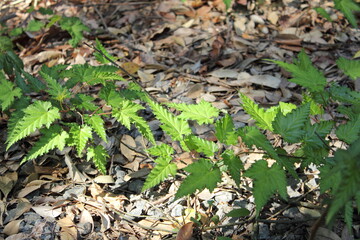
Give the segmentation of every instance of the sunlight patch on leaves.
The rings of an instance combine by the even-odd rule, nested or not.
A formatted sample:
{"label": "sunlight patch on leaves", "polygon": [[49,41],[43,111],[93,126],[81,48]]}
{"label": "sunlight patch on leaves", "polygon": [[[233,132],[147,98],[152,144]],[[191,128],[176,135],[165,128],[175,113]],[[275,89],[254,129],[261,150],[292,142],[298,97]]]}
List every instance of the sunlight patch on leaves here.
{"label": "sunlight patch on leaves", "polygon": [[286,186],[287,185],[285,172],[279,165],[275,163],[269,169],[267,161],[263,160],[258,160],[245,172],[245,176],[252,178],[254,181],[253,193],[254,195],[256,207],[256,215],[259,216],[260,211],[274,193],[278,192],[282,198],[287,199],[287,195]]}
{"label": "sunlight patch on leaves", "polygon": [[82,155],[82,151],[84,150],[88,140],[92,138],[92,128],[87,125],[83,125],[81,126],[73,124],[71,127],[70,132],[70,136],[69,145],[71,146],[75,146],[77,151],[77,155],[81,156]]}
{"label": "sunlight patch on leaves", "polygon": [[45,125],[48,129],[55,120],[60,118],[59,109],[52,107],[51,103],[42,101],[36,101],[23,110],[25,114],[17,123],[14,129],[8,137],[7,142],[7,150],[13,144],[29,135],[37,129],[41,128]]}
{"label": "sunlight patch on leaves", "polygon": [[173,103],[166,104],[170,107],[174,108],[179,111],[183,111],[182,112],[178,117],[185,120],[193,120],[197,121],[200,125],[203,124],[209,124],[213,123],[215,116],[216,118],[219,114],[219,109],[213,107],[211,103],[202,100],[197,104]]}
{"label": "sunlight patch on leaves", "polygon": [[185,168],[183,169],[191,174],[182,182],[175,196],[176,199],[187,195],[192,194],[197,190],[201,191],[207,188],[210,192],[214,190],[217,185],[221,180],[221,172],[219,168],[211,163],[211,161],[205,159],[201,159],[198,161],[193,163]]}

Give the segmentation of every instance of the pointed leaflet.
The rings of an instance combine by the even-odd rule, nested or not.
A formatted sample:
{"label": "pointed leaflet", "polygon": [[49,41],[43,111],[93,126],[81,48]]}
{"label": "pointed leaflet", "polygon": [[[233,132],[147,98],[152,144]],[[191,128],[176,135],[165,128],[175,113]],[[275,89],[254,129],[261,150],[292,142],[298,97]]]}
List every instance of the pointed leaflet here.
{"label": "pointed leaflet", "polygon": [[196,104],[174,103],[169,103],[167,104],[168,106],[176,109],[177,110],[182,111],[182,112],[178,117],[182,119],[189,120],[195,120],[200,124],[209,124],[213,123],[214,118],[218,116],[219,114],[219,109],[213,107],[211,103],[201,100],[200,103]]}
{"label": "pointed leaflet", "polygon": [[175,196],[176,199],[187,195],[192,194],[197,190],[202,190],[206,188],[210,191],[213,191],[214,189],[221,180],[221,171],[217,166],[213,165],[211,161],[205,159],[201,159],[198,161],[193,163],[185,168],[183,169],[191,174],[182,182]]}
{"label": "pointed leaflet", "polygon": [[98,135],[99,136],[106,142],[107,142],[106,133],[104,126],[104,120],[98,115],[88,116],[90,115],[85,115],[84,118],[85,122],[91,126]]}
{"label": "pointed leaflet", "polygon": [[360,130],[360,114],[359,114],[353,119],[352,119],[345,124],[340,125],[336,130],[336,134],[339,139],[349,144],[353,143],[354,142],[359,138]]}
{"label": "pointed leaflet", "polygon": [[308,103],[303,105],[289,113],[285,116],[280,112],[277,114],[273,123],[274,132],[282,136],[286,142],[290,143],[294,143],[299,142],[305,133],[304,126],[306,121],[309,117],[310,109],[310,103]]}
{"label": "pointed leaflet", "polygon": [[217,145],[213,142],[209,141],[193,135],[189,135],[191,136],[186,136],[184,140],[186,145],[190,150],[194,150],[200,153],[203,153],[208,157],[214,156],[215,155],[213,154],[219,150]]}
{"label": "pointed leaflet", "polygon": [[150,155],[165,157],[172,156],[170,155],[174,154],[174,149],[168,145],[167,145],[163,143],[161,144],[156,146],[150,147],[152,148],[147,149],[148,153],[152,154]]}
{"label": "pointed leaflet", "polygon": [[16,96],[17,98],[21,97],[22,93],[20,88],[15,87],[15,85],[11,82],[7,80],[6,79],[4,74],[2,70],[0,70],[0,86],[1,84],[0,93],[0,101],[1,107],[3,111],[6,110],[14,101]]}
{"label": "pointed leaflet", "polygon": [[239,95],[243,103],[242,106],[246,112],[247,113],[256,121],[256,125],[261,128],[265,130],[271,130],[272,132],[272,122],[276,115],[277,111],[266,111],[262,108],[261,108],[248,97],[241,93]]}
{"label": "pointed leaflet", "polygon": [[344,86],[332,85],[329,90],[331,97],[335,100],[336,100],[347,103],[356,104],[360,104],[360,92],[354,91],[353,91],[347,87]]}
{"label": "pointed leaflet", "polygon": [[150,128],[146,121],[144,119],[137,115],[137,112],[142,109],[144,109],[141,105],[137,104],[125,99],[123,99],[118,103],[116,108],[113,108],[112,115],[122,124],[130,130],[132,122],[136,127],[141,134],[146,138],[153,143],[155,143],[155,140]]}
{"label": "pointed leaflet", "polygon": [[172,114],[169,112],[159,104],[154,102],[149,102],[149,104],[157,118],[162,124],[161,127],[165,132],[171,136],[173,140],[182,140],[183,136],[186,135],[184,136],[191,134],[191,129],[188,124],[186,120],[176,117]]}
{"label": "pointed leaflet", "polygon": [[83,37],[83,36],[82,32],[85,31],[89,32],[90,30],[88,27],[83,24],[79,18],[75,17],[64,17],[59,21],[60,27],[64,30],[65,30],[70,34],[72,38],[69,42],[72,46],[72,47],[76,47]]}
{"label": "pointed leaflet", "polygon": [[169,157],[160,157],[155,161],[157,162],[156,166],[152,169],[145,182],[143,186],[142,191],[144,191],[154,186],[155,186],[165,179],[170,175],[175,176],[177,168],[176,164],[170,162],[172,158],[168,156]]}
{"label": "pointed leaflet", "polygon": [[294,59],[294,64],[289,64],[281,61],[269,60],[275,63],[286,70],[292,73],[294,78],[289,80],[290,81],[300,85],[307,88],[312,92],[318,92],[323,91],[326,84],[326,79],[322,73],[312,65],[310,58],[306,54],[303,49],[298,55],[298,59]]}
{"label": "pointed leaflet", "polygon": [[107,152],[102,145],[98,145],[95,147],[89,147],[87,154],[87,161],[92,160],[96,167],[102,174],[106,174],[106,165],[107,161],[106,160],[109,156]]}
{"label": "pointed leaflet", "polygon": [[92,128],[87,125],[83,125],[81,126],[73,124],[71,127],[70,132],[70,136],[71,136],[69,144],[71,146],[75,146],[77,150],[77,153],[80,157],[84,149],[88,140],[92,138]]}
{"label": "pointed leaflet", "polygon": [[276,191],[278,191],[281,197],[285,199],[287,198],[287,193],[286,188],[287,184],[286,179],[285,172],[279,165],[275,163],[269,168],[266,160],[260,160],[251,165],[253,166],[245,172],[245,176],[252,178],[254,180],[254,184],[253,191],[255,200],[256,208],[256,215],[259,216],[259,213],[262,208]]}
{"label": "pointed leaflet", "polygon": [[70,99],[70,101],[75,107],[76,108],[84,111],[92,111],[99,110],[95,112],[99,112],[100,108],[95,105],[94,101],[95,99],[91,96],[83,94],[77,94],[75,97]]}
{"label": "pointed leaflet", "polygon": [[236,144],[237,142],[237,134],[235,134],[235,127],[232,119],[230,115],[228,114],[226,114],[223,118],[215,122],[215,135],[220,142],[225,144],[228,145]]}
{"label": "pointed leaflet", "polygon": [[234,180],[238,187],[240,184],[241,170],[243,169],[243,165],[242,162],[239,157],[235,155],[233,150],[226,149],[221,155],[221,156],[223,159],[224,163],[227,167],[233,180]]}
{"label": "pointed leaflet", "polygon": [[347,19],[351,25],[355,28],[357,28],[357,21],[354,14],[353,15],[353,11],[360,11],[360,9],[359,5],[352,0],[334,0],[335,6],[335,8],[341,11]]}
{"label": "pointed leaflet", "polygon": [[330,121],[324,121],[312,124],[310,123],[310,119],[309,119],[305,122],[304,131],[305,129],[305,134],[303,137],[302,141],[307,144],[310,144],[314,147],[324,147],[325,138],[330,132],[334,124],[334,122]]}
{"label": "pointed leaflet", "polygon": [[355,80],[360,77],[360,60],[349,60],[345,58],[341,57],[336,61],[336,63],[341,70],[348,76],[354,80]]}
{"label": "pointed leaflet", "polygon": [[69,136],[67,132],[63,131],[61,127],[57,125],[53,125],[48,129],[42,129],[41,133],[45,134],[36,142],[27,155],[21,162],[21,164],[29,160],[34,159],[56,148],[60,150],[63,150],[64,146],[65,146],[66,140]]}
{"label": "pointed leaflet", "polygon": [[65,99],[70,97],[70,93],[68,89],[67,88],[60,85],[57,81],[57,80],[43,71],[40,71],[39,73],[43,78],[46,82],[48,86],[48,89],[46,89],[46,93],[47,91],[53,98],[54,99],[60,102],[63,102]]}
{"label": "pointed leaflet", "polygon": [[104,55],[108,58],[112,60],[113,61],[117,61],[117,58],[109,54],[108,52],[98,39],[96,37],[95,43],[95,47],[103,54],[101,54],[98,52],[94,52],[93,56],[94,55],[96,59],[96,60],[103,64],[106,64],[111,62],[102,55]]}
{"label": "pointed leaflet", "polygon": [[7,143],[7,150],[13,144],[29,135],[37,129],[41,128],[44,124],[48,129],[55,120],[60,118],[59,112],[57,108],[52,107],[50,102],[36,101],[23,110],[25,114],[18,122],[11,134],[8,136]]}

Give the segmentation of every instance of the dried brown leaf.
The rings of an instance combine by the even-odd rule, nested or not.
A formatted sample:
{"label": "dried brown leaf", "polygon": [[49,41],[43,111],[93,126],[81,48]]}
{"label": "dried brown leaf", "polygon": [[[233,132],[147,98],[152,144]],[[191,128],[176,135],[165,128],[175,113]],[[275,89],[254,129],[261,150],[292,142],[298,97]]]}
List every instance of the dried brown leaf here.
{"label": "dried brown leaf", "polygon": [[189,222],[185,224],[180,228],[180,229],[177,235],[176,240],[190,240],[193,234],[194,224],[194,222]]}

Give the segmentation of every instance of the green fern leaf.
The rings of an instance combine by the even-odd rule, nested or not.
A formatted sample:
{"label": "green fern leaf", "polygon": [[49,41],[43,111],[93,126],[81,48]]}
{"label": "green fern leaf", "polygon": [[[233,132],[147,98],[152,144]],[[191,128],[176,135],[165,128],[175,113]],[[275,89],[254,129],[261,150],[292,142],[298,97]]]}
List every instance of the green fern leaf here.
{"label": "green fern leaf", "polygon": [[173,148],[166,144],[162,143],[162,144],[152,147],[147,150],[151,155],[163,157],[167,157],[172,155],[176,151]]}
{"label": "green fern leaf", "polygon": [[326,79],[322,73],[312,65],[310,58],[306,54],[303,49],[298,55],[298,59],[294,59],[294,64],[290,64],[280,61],[268,60],[275,63],[287,71],[291,72],[294,78],[289,80],[290,81],[309,89],[309,91],[314,92],[318,92],[323,91],[326,84]]}
{"label": "green fern leaf", "polygon": [[148,124],[142,117],[135,115],[136,116],[132,116],[132,121],[135,126],[140,133],[153,144],[155,144],[155,139],[153,134],[151,130],[149,125]]}
{"label": "green fern leaf", "polygon": [[323,121],[318,123],[312,124],[311,125],[310,120],[309,120],[305,122],[305,129],[304,127],[305,133],[302,141],[308,144],[310,144],[314,147],[324,147],[325,138],[330,132],[334,125],[334,122],[330,121]]}
{"label": "green fern leaf", "polygon": [[53,125],[48,129],[41,131],[44,135],[39,139],[31,149],[28,154],[26,158],[24,158],[21,162],[21,164],[29,160],[37,158],[37,157],[49,152],[51,150],[58,148],[59,150],[63,150],[64,146],[65,146],[66,140],[69,136],[67,132],[63,131],[61,127],[57,125]]}
{"label": "green fern leaf", "polygon": [[305,133],[303,129],[306,121],[309,117],[310,109],[310,104],[308,103],[301,106],[295,110],[285,116],[280,112],[277,114],[273,123],[274,132],[279,134],[289,143],[294,143],[299,142]]}
{"label": "green fern leaf", "polygon": [[0,104],[3,111],[7,109],[14,101],[16,97],[20,98],[22,96],[22,92],[20,88],[15,87],[15,85],[11,82],[7,80],[6,79],[4,74],[2,70],[0,70],[0,86],[1,84],[0,93]]}
{"label": "green fern leaf", "polygon": [[209,124],[213,123],[214,119],[213,118],[217,117],[219,114],[219,110],[211,105],[212,104],[201,99],[200,103],[196,104],[174,103],[168,103],[167,105],[170,107],[174,108],[179,111],[183,111],[182,112],[178,117],[182,119],[189,120],[195,120],[200,124]]}
{"label": "green fern leaf", "polygon": [[169,112],[165,109],[159,104],[154,102],[149,102],[149,104],[157,118],[162,124],[161,127],[165,132],[171,136],[173,140],[178,141],[178,140],[182,140],[183,136],[185,136],[191,134],[191,129],[188,124],[186,120],[176,117]]}
{"label": "green fern leaf", "polygon": [[[320,115],[324,114],[324,109],[321,104],[316,103],[314,99],[310,96],[305,94],[303,94],[303,103],[310,103],[310,115]],[[295,107],[294,109],[296,109],[296,104]]]}
{"label": "green fern leaf", "polygon": [[245,176],[252,178],[254,181],[253,193],[254,195],[256,207],[256,215],[259,216],[259,213],[262,208],[277,190],[282,198],[287,199],[287,194],[286,187],[287,185],[285,172],[279,165],[275,163],[269,169],[267,161],[263,160],[258,160],[245,172]]}
{"label": "green fern leaf", "polygon": [[107,163],[106,159],[110,157],[109,156],[107,152],[103,146],[102,145],[98,145],[95,147],[89,147],[88,151],[87,152],[87,161],[93,160],[92,161],[96,167],[102,174],[106,174],[106,163]]}
{"label": "green fern leaf", "polygon": [[348,201],[345,205],[344,210],[344,219],[346,224],[348,228],[348,230],[350,230],[351,232],[353,225],[353,210],[354,210],[352,205],[352,201]]}
{"label": "green fern leaf", "polygon": [[242,106],[247,113],[256,121],[256,125],[261,128],[265,130],[273,130],[272,123],[278,111],[274,111],[274,109],[270,110],[271,111],[266,111],[262,108],[259,108],[259,106],[253,102],[250,98],[245,95],[241,93],[240,94],[240,98],[243,103]]}
{"label": "green fern leaf", "polygon": [[344,86],[332,85],[329,90],[331,97],[335,100],[337,100],[346,103],[356,104],[360,104],[360,92],[353,91],[350,89]]}
{"label": "green fern leaf", "polygon": [[341,70],[348,76],[354,80],[355,80],[360,77],[360,60],[349,60],[345,58],[341,57],[336,61],[336,63]]}
{"label": "green fern leaf", "polygon": [[104,100],[105,100],[107,104],[115,108],[116,108],[118,104],[124,100],[124,98],[120,96],[119,91],[118,93],[115,89],[115,86],[112,84],[108,84],[100,90],[99,97]]}
{"label": "green fern leaf", "polygon": [[70,132],[70,136],[69,145],[71,146],[75,146],[77,151],[77,153],[80,157],[82,154],[82,152],[85,148],[87,141],[92,138],[92,130],[90,126],[84,125],[81,126],[73,124],[71,127]]}
{"label": "green fern leaf", "polygon": [[99,110],[95,112],[99,112],[100,111],[99,107],[95,105],[94,101],[95,99],[91,96],[84,94],[77,94],[75,97],[70,99],[70,101],[74,106],[76,108],[82,110],[88,111],[92,111]]}
{"label": "green fern leaf", "polygon": [[243,165],[242,162],[239,157],[235,155],[233,150],[226,149],[221,155],[225,165],[227,166],[228,170],[229,171],[232,178],[239,187],[240,184],[241,170],[243,169]]}
{"label": "green fern leaf", "polygon": [[52,107],[51,102],[36,101],[23,110],[25,114],[18,122],[14,129],[8,137],[7,142],[7,150],[13,144],[29,135],[37,129],[41,128],[45,125],[48,129],[55,120],[60,118],[59,109]]}
{"label": "green fern leaf", "polygon": [[175,196],[176,199],[191,194],[195,193],[196,189],[200,191],[206,188],[210,191],[213,191],[214,189],[221,180],[221,172],[219,168],[211,163],[211,161],[205,159],[201,159],[198,161],[193,163],[185,168],[183,169],[191,174],[182,182]]}
{"label": "green fern leaf", "polygon": [[177,169],[177,168],[176,164],[172,163],[170,163],[171,157],[159,157],[156,161],[157,163],[148,176],[143,186],[142,191],[144,191],[150,188],[155,186],[161,182],[165,179],[170,175],[175,176]]}
{"label": "green fern leaf", "polygon": [[65,30],[70,34],[72,39],[68,41],[72,45],[72,47],[76,47],[83,37],[83,33],[81,32],[85,31],[89,32],[90,30],[88,27],[83,24],[79,18],[75,17],[64,17],[59,21],[60,27],[64,30]]}
{"label": "green fern leaf", "polygon": [[341,140],[349,144],[353,143],[354,142],[359,138],[360,130],[360,115],[357,115],[355,119],[352,119],[345,124],[340,125],[337,129],[336,132],[337,137]]}
{"label": "green fern leaf", "polygon": [[199,137],[192,135],[188,135],[184,140],[186,145],[190,150],[194,150],[200,153],[203,153],[208,157],[214,156],[214,153],[218,151],[219,149],[217,145],[214,142],[208,141]]}
{"label": "green fern leaf", "polygon": [[90,115],[85,115],[84,118],[85,122],[89,125],[90,125],[93,130],[106,142],[107,142],[106,133],[104,126],[104,120],[98,115],[88,116]]}
{"label": "green fern leaf", "polygon": [[39,92],[45,89],[46,87],[46,85],[37,78],[27,72],[22,69],[20,70],[22,74],[23,75],[24,75],[27,80],[28,84],[34,91]]}
{"label": "green fern leaf", "polygon": [[49,88],[46,90],[53,98],[54,99],[60,102],[62,102],[66,99],[70,97],[70,93],[68,89],[60,85],[53,77],[42,71],[39,72],[39,73],[44,79],[48,85]]}
{"label": "green fern leaf", "polygon": [[104,55],[108,58],[115,62],[115,61],[119,60],[117,58],[109,54],[108,52],[98,39],[96,37],[95,43],[95,47],[103,54],[97,53],[99,52],[94,52],[93,56],[94,55],[96,59],[96,60],[103,64],[107,64],[111,62],[102,55]]}
{"label": "green fern leaf", "polygon": [[325,9],[321,7],[317,7],[313,9],[320,15],[327,20],[327,21],[332,22],[332,20],[329,14],[330,13],[327,13]]}
{"label": "green fern leaf", "polygon": [[351,25],[355,28],[357,28],[358,25],[357,22],[355,15],[352,13],[355,11],[360,11],[360,8],[358,4],[357,4],[352,0],[334,0],[335,6],[335,8],[341,11],[347,19]]}
{"label": "green fern leaf", "polygon": [[237,136],[235,133],[235,127],[232,119],[230,115],[228,114],[226,114],[223,118],[215,122],[215,135],[220,142],[228,145],[232,145],[237,143]]}

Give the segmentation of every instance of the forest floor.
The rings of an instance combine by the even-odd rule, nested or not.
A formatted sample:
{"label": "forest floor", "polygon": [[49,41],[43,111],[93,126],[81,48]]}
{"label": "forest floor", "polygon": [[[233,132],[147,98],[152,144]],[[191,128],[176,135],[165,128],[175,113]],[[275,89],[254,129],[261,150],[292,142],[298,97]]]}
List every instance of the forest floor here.
{"label": "forest floor", "polygon": [[[79,17],[92,31],[85,33],[83,41],[91,45],[98,39],[112,55],[119,58],[118,62],[131,73],[135,74],[143,87],[160,102],[176,102],[195,103],[203,99],[231,114],[237,127],[249,125],[249,116],[242,110],[238,92],[244,93],[262,106],[267,107],[277,105],[280,101],[298,104],[302,101],[301,88],[287,80],[291,75],[265,59],[279,60],[289,62],[304,48],[316,67],[323,71],[328,80],[350,85],[353,89],[360,90],[360,81],[350,81],[334,67],[337,57],[352,58],[359,55],[360,45],[360,31],[350,27],[341,13],[333,9],[333,1],[307,0],[259,1],[235,0],[228,11],[222,0],[205,1],[197,0],[122,0],[94,1],[76,0],[67,1],[37,0],[2,1],[0,5],[0,17],[13,16],[6,21],[6,26],[11,30],[32,20],[47,17],[37,12],[26,12],[31,6],[49,8],[59,15]],[[205,190],[193,196],[173,201],[181,176],[171,178],[158,186],[142,193],[141,188],[153,162],[144,153],[143,141],[136,131],[129,131],[112,120],[107,123],[108,142],[106,147],[111,157],[107,169],[108,175],[100,175],[88,161],[79,158],[69,149],[48,154],[39,159],[19,165],[32,142],[31,138],[5,152],[5,128],[7,119],[0,117],[0,189],[2,193],[0,204],[0,240],[33,239],[176,239],[176,230],[200,214],[202,226],[186,225],[193,230],[192,238],[178,237],[178,239],[216,239],[221,236],[234,240],[247,239],[277,239],[298,240],[307,239],[315,222],[320,224],[317,239],[347,240],[360,238],[360,222],[358,216],[354,216],[353,233],[349,232],[342,220],[337,220],[330,229],[318,222],[323,212],[318,184],[318,171],[315,166],[300,174],[300,179],[293,180],[288,188],[289,200],[273,197],[256,220],[254,198],[248,189],[252,185],[245,179],[240,187],[236,188],[227,178],[212,192]],[[99,65],[93,55],[94,49],[82,43],[75,49],[67,42],[70,36],[56,25],[49,29],[25,33],[13,39],[18,54],[24,62],[26,71],[36,75],[42,63],[52,66],[63,63]],[[149,111],[143,111],[157,139],[178,149],[175,161],[180,168],[194,160],[191,154],[181,152],[179,147],[163,134],[157,122]],[[239,219],[225,216],[233,208],[247,208],[252,214]],[[194,125],[192,130],[208,140],[213,137],[212,129],[207,126]],[[313,7],[322,7],[328,10],[333,21],[326,20],[315,11]],[[242,157],[243,162],[259,159],[259,154],[253,153]],[[215,214],[219,220],[218,224],[210,223]]]}

